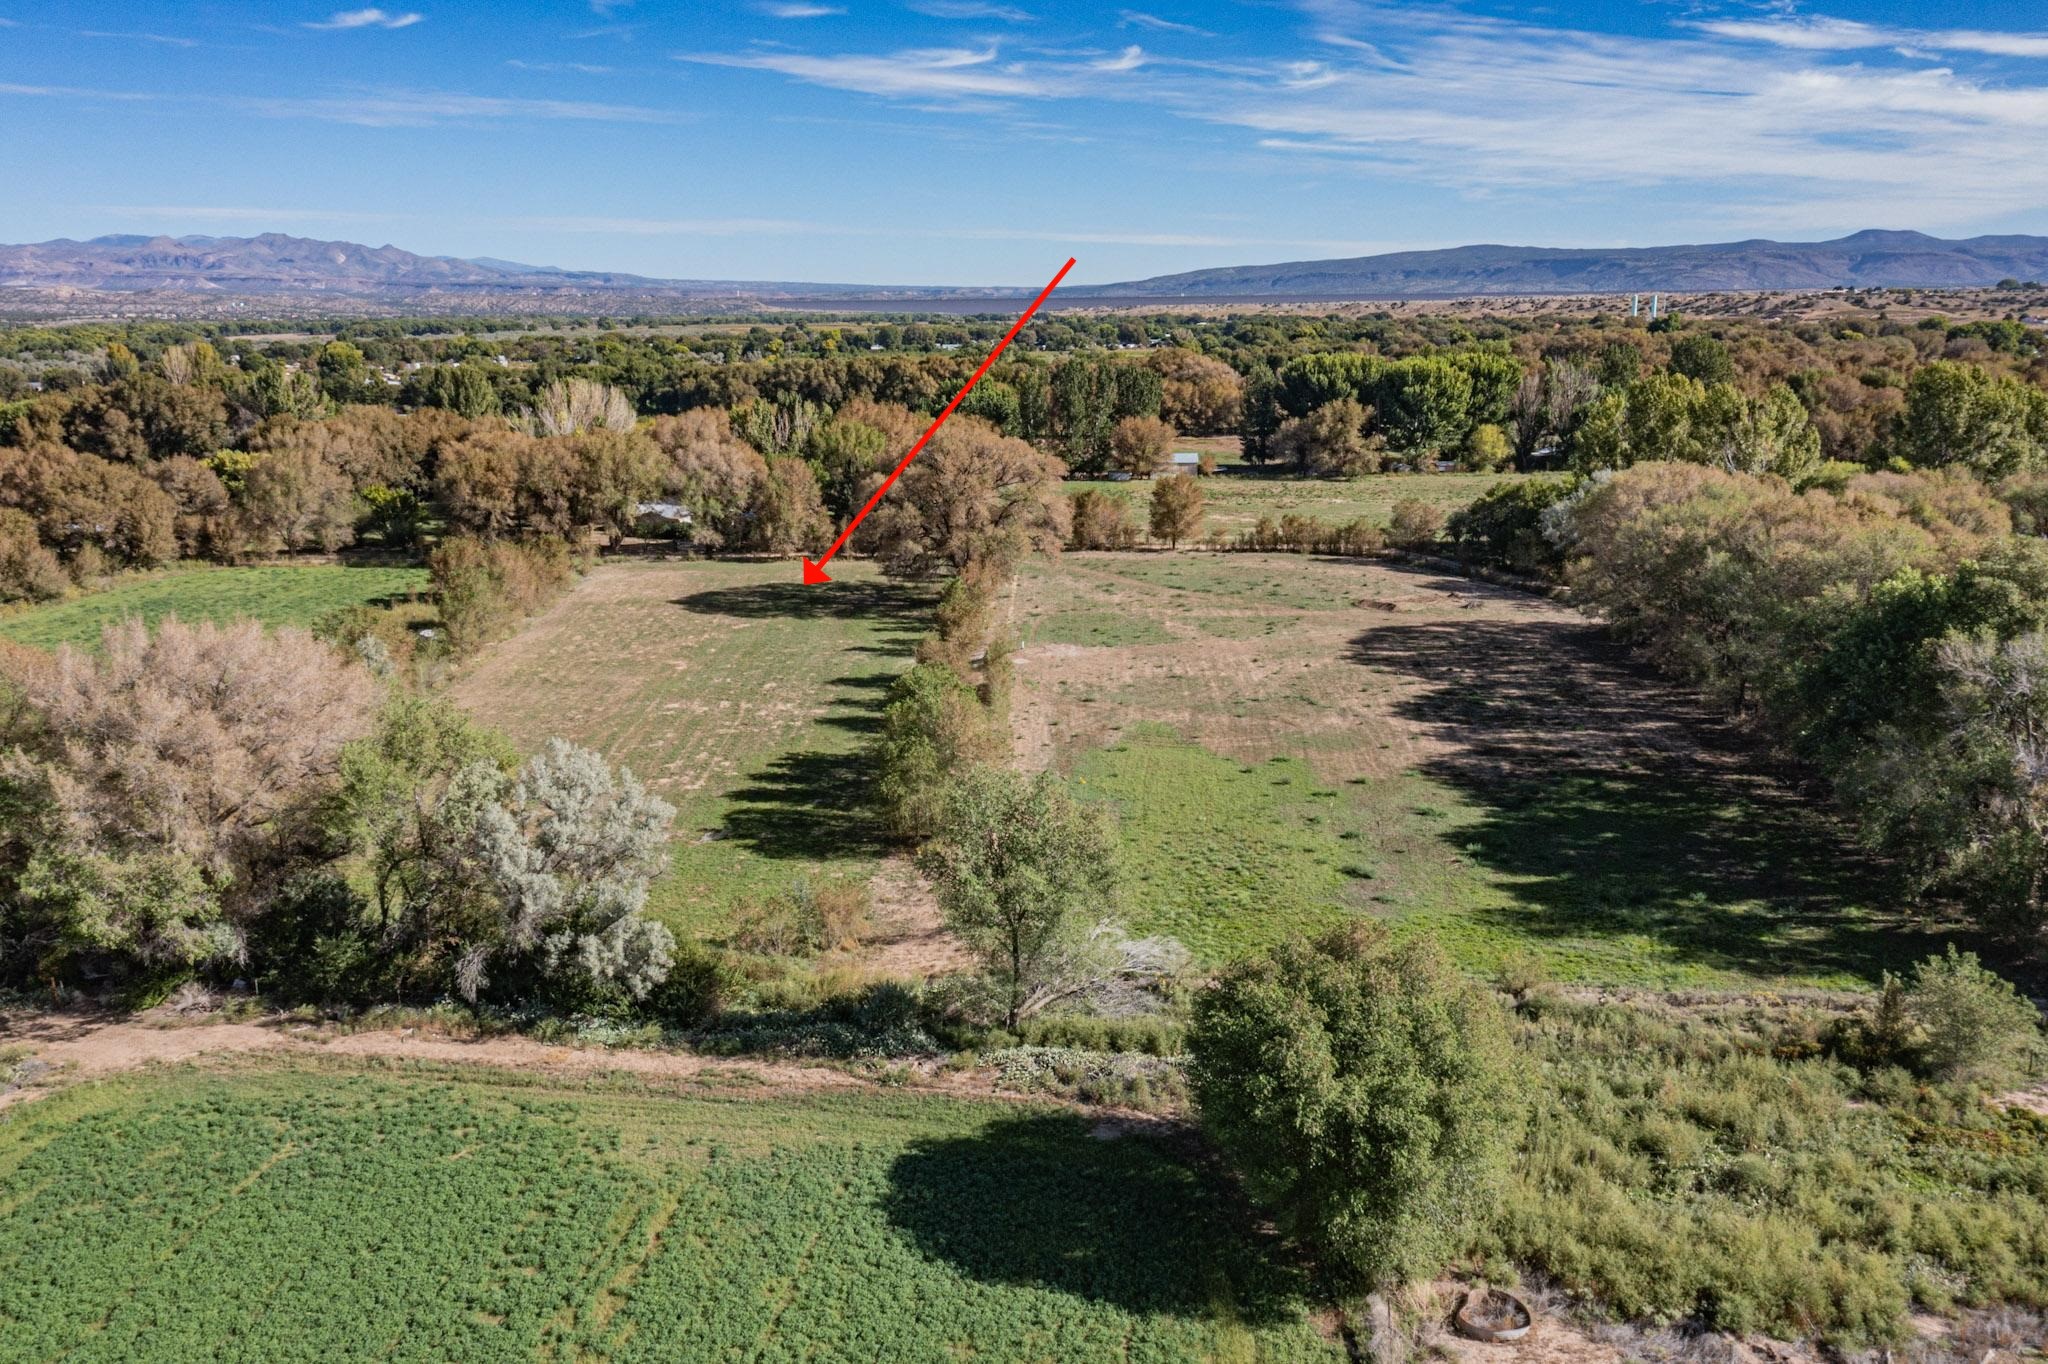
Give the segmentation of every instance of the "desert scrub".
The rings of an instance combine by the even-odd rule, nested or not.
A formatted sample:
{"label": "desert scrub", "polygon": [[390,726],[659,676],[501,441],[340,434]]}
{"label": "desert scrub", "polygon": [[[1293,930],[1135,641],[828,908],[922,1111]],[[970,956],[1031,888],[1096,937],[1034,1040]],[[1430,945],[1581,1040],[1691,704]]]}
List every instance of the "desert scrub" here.
{"label": "desert scrub", "polygon": [[1821,1337],[1847,1344],[1904,1340],[1908,1308],[2048,1303],[2048,1117],[1992,1107],[1971,1091],[1927,1085],[1896,1069],[1864,1073],[1832,1059],[1801,1054],[1811,1027],[1787,1013],[1668,1014],[1536,995],[1525,1003],[1515,1031],[1536,1066],[1529,1121],[1497,1234],[1482,1250],[1533,1267],[1573,1290],[1593,1294],[1612,1315],[1668,1322],[1689,1317],[1717,1330]]}
{"label": "desert scrub", "polygon": [[982,1058],[1005,1088],[1026,1093],[1041,1093],[1093,1103],[1152,1109],[1180,1106],[1186,1095],[1185,1068],[1179,1059],[1084,1050],[1071,1047],[1021,1046],[988,1052]]}

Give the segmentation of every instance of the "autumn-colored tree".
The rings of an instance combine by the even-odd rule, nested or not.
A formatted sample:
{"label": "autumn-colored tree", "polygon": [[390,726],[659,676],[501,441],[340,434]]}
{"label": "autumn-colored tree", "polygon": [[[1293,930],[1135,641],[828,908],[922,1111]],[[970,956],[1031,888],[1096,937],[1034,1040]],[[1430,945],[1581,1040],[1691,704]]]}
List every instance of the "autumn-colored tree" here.
{"label": "autumn-colored tree", "polygon": [[56,556],[40,542],[35,521],[27,513],[11,508],[0,508],[0,603],[49,600],[62,596],[68,585]]}
{"label": "autumn-colored tree", "polygon": [[174,526],[179,552],[183,557],[230,554],[234,548],[227,526],[231,505],[229,494],[215,471],[202,461],[186,456],[178,456],[149,465],[147,472],[153,481],[169,495],[176,507]]}
{"label": "autumn-colored tree", "polygon": [[1379,471],[1384,461],[1384,441],[1376,434],[1366,434],[1374,418],[1371,410],[1352,398],[1339,398],[1317,407],[1308,417],[1285,420],[1267,443],[1269,456],[1292,465],[1301,473],[1321,477],[1353,477]]}
{"label": "autumn-colored tree", "polygon": [[1076,494],[1072,497],[1070,547],[1082,550],[1105,550],[1128,549],[1135,541],[1139,532],[1133,522],[1130,499],[1123,493],[1090,489]]}
{"label": "autumn-colored tree", "polygon": [[700,408],[675,416],[656,417],[649,434],[667,463],[661,487],[692,513],[692,541],[711,548],[745,541],[747,512],[768,472],[764,458],[734,435],[727,412],[714,408]]}
{"label": "autumn-colored tree", "polygon": [[1398,548],[1412,550],[1426,549],[1437,543],[1445,522],[1445,513],[1438,505],[1413,497],[1398,499],[1392,507],[1386,541]]}
{"label": "autumn-colored tree", "polygon": [[955,416],[928,444],[866,524],[874,528],[864,542],[893,573],[919,575],[947,568],[957,571],[984,554],[1007,561],[1033,551],[1056,551],[1066,540],[1070,511],[1059,482],[1066,468],[1058,459],[1018,439],[1004,437],[979,419]]}
{"label": "autumn-colored tree", "polygon": [[481,423],[467,435],[446,445],[440,452],[435,479],[435,496],[453,528],[485,538],[510,534],[516,528],[519,516],[522,451],[533,439],[504,426]]}
{"label": "autumn-colored tree", "polygon": [[1129,416],[1119,420],[1112,429],[1110,437],[1110,468],[1138,477],[1151,477],[1164,461],[1176,438],[1175,430],[1163,420],[1150,416]]}
{"label": "autumn-colored tree", "polygon": [[756,487],[750,506],[745,547],[775,554],[817,553],[830,541],[833,532],[815,476],[806,462],[792,455],[768,458],[766,475]]}
{"label": "autumn-colored tree", "polygon": [[1168,541],[1170,549],[1177,549],[1180,540],[1194,538],[1199,535],[1204,513],[1205,496],[1199,480],[1190,473],[1159,479],[1152,490],[1149,514],[1150,531],[1154,538]]}
{"label": "autumn-colored tree", "polygon": [[1238,430],[1245,382],[1230,365],[1195,351],[1173,347],[1154,351],[1147,361],[1162,377],[1160,416],[1178,431],[1201,435],[1230,433]]}
{"label": "autumn-colored tree", "polygon": [[279,543],[291,554],[313,546],[329,552],[353,541],[358,504],[346,478],[321,456],[303,447],[264,456],[248,472],[236,511],[237,519],[246,527],[245,538],[254,543]]}
{"label": "autumn-colored tree", "polygon": [[50,444],[39,444],[26,448],[0,449],[0,506],[12,506],[35,518],[41,541],[68,562],[89,551],[121,565],[143,567],[169,562],[177,556],[176,508],[170,497],[136,469]]}
{"label": "autumn-colored tree", "polygon": [[339,749],[366,727],[374,687],[367,673],[299,629],[268,631],[253,621],[226,627],[166,620],[154,630],[133,618],[106,628],[97,651],[60,650],[55,666],[9,669],[37,725],[16,731],[25,741],[0,762],[0,787],[31,833],[17,843],[19,895],[42,943],[46,971],[83,956],[155,966],[235,957],[249,921],[265,910],[279,882],[301,858],[311,807],[331,784]]}

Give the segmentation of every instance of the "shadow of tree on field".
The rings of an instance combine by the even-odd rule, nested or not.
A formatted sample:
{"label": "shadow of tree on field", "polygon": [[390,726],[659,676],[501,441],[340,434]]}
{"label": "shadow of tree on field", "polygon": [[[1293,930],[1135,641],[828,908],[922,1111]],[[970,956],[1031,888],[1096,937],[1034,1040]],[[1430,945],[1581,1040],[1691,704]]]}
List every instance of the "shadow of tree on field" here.
{"label": "shadow of tree on field", "polygon": [[798,751],[780,755],[728,796],[732,803],[723,823],[726,834],[761,856],[778,859],[811,860],[881,856],[892,849],[890,839],[876,811],[871,757],[863,751],[842,752]]}
{"label": "shadow of tree on field", "polygon": [[1299,1313],[1304,1277],[1278,1262],[1270,1237],[1258,1235],[1232,1189],[1211,1174],[1192,1168],[1144,1137],[1126,1136],[1106,1145],[1095,1142],[1072,1115],[1053,1114],[997,1120],[974,1134],[919,1141],[892,1163],[883,1207],[890,1223],[922,1252],[982,1284],[1020,1286],[1063,1293],[1137,1313],[1207,1318],[1221,1309],[1254,1328]]}
{"label": "shadow of tree on field", "polygon": [[1552,937],[1642,934],[1700,965],[1763,975],[1841,972],[1871,979],[1937,949],[1944,936],[1908,921],[1881,865],[1863,854],[1798,771],[1781,765],[1700,698],[1655,676],[1596,625],[1478,620],[1379,627],[1353,639],[1350,661],[1423,686],[1394,708],[1443,747],[1418,770],[1461,791],[1485,812],[1478,823],[1442,835],[1468,856],[1510,878],[1522,906],[1486,913],[1505,927]]}
{"label": "shadow of tree on field", "polygon": [[868,581],[835,582],[822,585],[806,585],[796,580],[792,563],[792,580],[786,583],[762,583],[707,589],[679,598],[673,604],[696,613],[732,616],[749,619],[871,619],[896,631],[909,630],[921,633],[930,626],[930,613],[938,594],[929,585]]}

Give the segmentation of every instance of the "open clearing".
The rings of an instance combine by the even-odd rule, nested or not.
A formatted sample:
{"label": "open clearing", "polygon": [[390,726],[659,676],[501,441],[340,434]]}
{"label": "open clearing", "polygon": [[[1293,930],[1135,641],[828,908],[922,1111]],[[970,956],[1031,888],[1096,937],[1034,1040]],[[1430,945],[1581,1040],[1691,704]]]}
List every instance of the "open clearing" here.
{"label": "open clearing", "polygon": [[860,755],[877,728],[885,693],[929,623],[935,588],[887,583],[869,564],[836,564],[830,587],[801,585],[795,562],[697,562],[601,565],[519,635],[486,651],[455,686],[455,697],[479,719],[503,729],[528,750],[557,735],[624,762],[677,810],[673,871],[654,887],[652,909],[681,932],[716,932],[736,904],[784,889],[801,878],[874,879],[891,847],[873,812],[870,769]]}
{"label": "open clearing", "polygon": [[[1219,529],[1233,536],[1253,528],[1262,517],[1308,516],[1333,525],[1360,519],[1385,527],[1396,502],[1411,498],[1434,505],[1447,514],[1462,508],[1500,482],[1514,481],[1523,475],[1450,473],[1387,474],[1355,479],[1305,479],[1242,464],[1224,464],[1216,474],[1201,479],[1206,502],[1203,535]],[[1143,525],[1152,485],[1149,481],[1074,480],[1064,485],[1071,494],[1090,489],[1130,496],[1138,522]],[[1201,450],[1214,442],[1179,442],[1175,448]]]}
{"label": "open clearing", "polygon": [[1595,626],[1559,603],[1429,570],[1294,555],[1076,554],[1026,565],[1012,611],[1024,643],[1014,715],[1021,759],[1069,772],[1122,812],[1130,920],[1138,930],[1174,932],[1212,962],[1363,913],[1434,933],[1468,968],[1489,973],[1510,956],[1535,953],[1563,980],[1667,986],[1811,985],[1856,988],[1936,946],[1879,896],[1880,881],[1847,852],[1841,832],[1706,706],[1637,666]]}
{"label": "open clearing", "polygon": [[95,646],[105,626],[135,615],[153,625],[173,613],[185,621],[227,622],[250,617],[268,626],[308,626],[330,611],[353,606],[390,604],[426,591],[430,579],[425,569],[382,566],[307,565],[236,568],[185,568],[122,580],[107,589],[83,597],[0,616],[0,637],[46,649],[65,644]]}
{"label": "open clearing", "polygon": [[1311,1325],[1299,1277],[1276,1265],[1229,1190],[1175,1147],[1131,1130],[1100,1141],[1084,1116],[1057,1109],[912,1096],[818,1094],[764,1101],[595,1081],[582,1086],[495,1072],[381,1074],[353,1063],[272,1065],[251,1061],[228,1071],[146,1074],[75,1086],[16,1112],[0,1135],[0,1309],[11,1359],[168,1360],[203,1358],[799,1360],[1316,1359],[1342,1357]]}

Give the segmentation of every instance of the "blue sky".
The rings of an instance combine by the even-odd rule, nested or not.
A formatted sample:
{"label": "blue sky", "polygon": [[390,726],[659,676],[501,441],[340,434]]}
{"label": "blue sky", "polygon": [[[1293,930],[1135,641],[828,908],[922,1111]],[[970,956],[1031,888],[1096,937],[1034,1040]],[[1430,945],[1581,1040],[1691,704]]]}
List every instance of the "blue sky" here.
{"label": "blue sky", "polygon": [[1468,243],[1605,245],[1831,235],[1872,225],[1943,233],[2048,232],[2048,17],[2039,1],[1720,3],[1715,0],[1556,0],[1549,4],[1392,4],[1363,0],[847,0],[499,0],[404,0],[378,9],[302,3],[0,3],[0,240],[154,231],[240,235],[265,230],[672,277],[1036,284],[1071,252],[1083,283],[1200,267]]}

